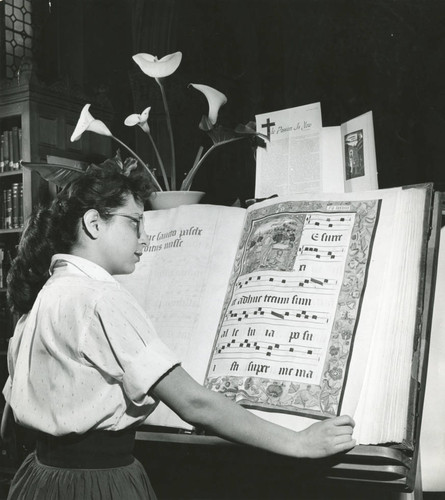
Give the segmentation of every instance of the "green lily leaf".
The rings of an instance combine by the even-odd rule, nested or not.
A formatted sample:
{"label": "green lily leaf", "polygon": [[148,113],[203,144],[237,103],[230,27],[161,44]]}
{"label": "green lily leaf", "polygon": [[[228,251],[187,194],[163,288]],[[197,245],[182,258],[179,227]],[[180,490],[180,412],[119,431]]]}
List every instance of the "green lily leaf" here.
{"label": "green lily leaf", "polygon": [[199,128],[205,132],[208,132],[214,128],[214,124],[210,121],[209,117],[205,115],[203,115],[199,124]]}
{"label": "green lily leaf", "polygon": [[266,140],[269,140],[267,136],[267,135],[261,133],[256,131],[256,126],[255,122],[251,121],[246,124],[238,124],[235,128],[235,132],[239,134],[246,135],[250,135],[260,137]]}
{"label": "green lily leaf", "polygon": [[[222,126],[221,125],[217,125],[206,131],[207,134],[211,139],[214,145],[216,145],[230,141],[234,140],[237,137],[233,130]],[[201,123],[203,123],[207,117],[203,116]],[[199,127],[204,130],[201,126]]]}
{"label": "green lily leaf", "polygon": [[62,188],[85,173],[86,169],[84,167],[73,165],[75,166],[44,163],[24,162],[20,162],[24,167],[32,171],[36,172],[44,179],[55,184],[58,187]]}
{"label": "green lily leaf", "polygon": [[250,137],[252,141],[254,148],[259,147],[266,148],[266,141],[269,141],[269,139],[266,135],[256,131],[256,123],[253,121],[251,121],[246,124],[238,124],[235,128],[235,133],[245,137]]}

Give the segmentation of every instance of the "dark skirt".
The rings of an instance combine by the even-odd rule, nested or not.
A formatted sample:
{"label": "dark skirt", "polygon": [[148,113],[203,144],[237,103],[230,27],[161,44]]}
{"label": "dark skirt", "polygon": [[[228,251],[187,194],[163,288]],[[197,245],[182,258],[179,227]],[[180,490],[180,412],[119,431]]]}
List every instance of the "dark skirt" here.
{"label": "dark skirt", "polygon": [[[128,454],[129,438],[119,439],[118,449],[111,453],[110,442],[115,445],[116,439],[103,438],[103,433],[94,433],[85,439],[57,438],[45,435],[37,441],[37,451],[27,457],[15,475],[9,490],[8,500],[157,500],[144,468],[141,463]],[[103,454],[106,449],[108,458]]]}

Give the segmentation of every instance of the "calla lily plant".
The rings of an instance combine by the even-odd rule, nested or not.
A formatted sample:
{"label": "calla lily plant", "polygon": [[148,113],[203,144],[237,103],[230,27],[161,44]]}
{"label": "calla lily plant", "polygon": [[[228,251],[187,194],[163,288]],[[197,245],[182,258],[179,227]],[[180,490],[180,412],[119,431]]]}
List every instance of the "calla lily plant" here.
{"label": "calla lily plant", "polygon": [[[162,177],[164,190],[161,186],[155,175],[146,163],[129,147],[119,139],[115,137],[103,122],[94,118],[89,111],[90,104],[86,104],[83,108],[76,127],[71,137],[72,142],[80,139],[82,134],[87,131],[110,137],[121,145],[144,167],[158,191],[176,189],[176,170],[175,149],[171,118],[165,91],[163,80],[174,73],[180,65],[182,58],[182,52],[175,52],[160,59],[150,54],[139,53],[133,56],[133,60],[147,76],[154,78],[160,88],[166,119],[166,123],[169,136],[171,168],[169,181],[162,157],[152,137],[148,123],[151,107],[148,107],[139,114],[130,114],[123,123],[128,126],[138,125],[148,136],[156,157]],[[256,136],[267,139],[265,135],[256,132],[254,121],[244,125],[238,125],[235,130],[229,129],[218,124],[218,114],[220,109],[227,101],[226,95],[207,85],[191,83],[188,88],[193,88],[204,94],[208,102],[208,115],[203,115],[198,127],[210,137],[212,145],[204,152],[202,145],[199,149],[192,167],[185,177],[180,187],[182,191],[190,190],[192,183],[197,172],[211,152],[222,145],[250,137]]]}

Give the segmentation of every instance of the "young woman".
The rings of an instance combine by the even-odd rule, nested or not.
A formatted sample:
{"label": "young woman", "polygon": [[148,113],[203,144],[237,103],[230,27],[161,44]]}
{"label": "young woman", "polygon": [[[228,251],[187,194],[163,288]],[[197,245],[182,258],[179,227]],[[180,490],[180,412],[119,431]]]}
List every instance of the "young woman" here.
{"label": "young woman", "polygon": [[321,457],[350,449],[355,443],[352,438],[353,422],[349,416],[343,416],[316,423],[302,432],[294,432],[261,419],[219,394],[209,391],[197,383],[181,368],[180,359],[161,342],[144,312],[112,276],[133,272],[147,242],[143,219],[144,201],[151,191],[146,180],[134,173],[125,176],[117,165],[110,161],[99,167],[91,166],[88,171],[61,191],[49,208],[41,208],[32,215],[23,234],[8,280],[8,296],[13,309],[22,314],[10,343],[8,358],[9,378],[3,392],[17,422],[38,432],[36,451],[27,457],[13,480],[9,499],[70,499],[83,500],[103,498],[124,500],[156,498],[143,467],[132,455],[135,430],[161,399],[186,421],[206,428],[227,439],[295,457]]}

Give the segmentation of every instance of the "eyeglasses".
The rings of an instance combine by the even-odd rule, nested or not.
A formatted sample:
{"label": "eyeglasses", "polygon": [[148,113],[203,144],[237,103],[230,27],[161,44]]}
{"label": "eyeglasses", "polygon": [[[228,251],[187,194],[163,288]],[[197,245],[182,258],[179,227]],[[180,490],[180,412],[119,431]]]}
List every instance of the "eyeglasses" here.
{"label": "eyeglasses", "polygon": [[107,215],[124,217],[132,221],[135,225],[138,240],[140,238],[142,233],[141,228],[141,224],[143,225],[144,218],[143,214],[141,214],[137,216],[127,214],[119,213],[114,213],[108,212]]}

